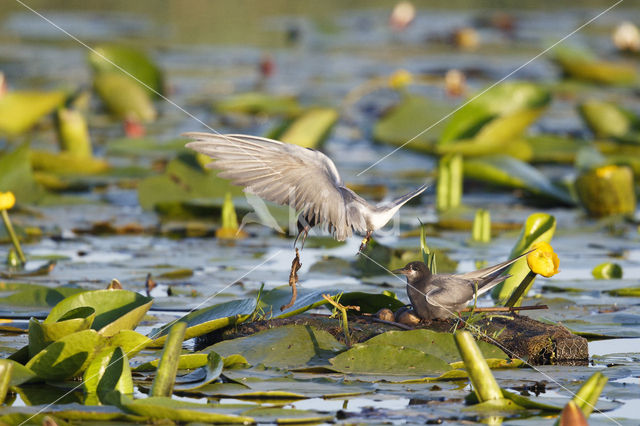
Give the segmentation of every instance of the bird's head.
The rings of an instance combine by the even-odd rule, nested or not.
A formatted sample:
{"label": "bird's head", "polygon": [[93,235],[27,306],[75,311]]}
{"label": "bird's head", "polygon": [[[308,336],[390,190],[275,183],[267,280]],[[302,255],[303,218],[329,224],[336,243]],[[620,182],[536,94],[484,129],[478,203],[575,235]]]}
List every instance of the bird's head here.
{"label": "bird's head", "polygon": [[400,274],[406,276],[409,282],[414,282],[424,277],[428,277],[431,273],[431,272],[425,263],[418,261],[408,263],[404,268],[397,269],[391,272],[396,274]]}

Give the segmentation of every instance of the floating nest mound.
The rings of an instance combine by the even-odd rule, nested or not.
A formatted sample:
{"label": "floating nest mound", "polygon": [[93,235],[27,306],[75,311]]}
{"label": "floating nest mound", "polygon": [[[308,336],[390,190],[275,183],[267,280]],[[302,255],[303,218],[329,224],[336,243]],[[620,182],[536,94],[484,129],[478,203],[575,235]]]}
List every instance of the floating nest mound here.
{"label": "floating nest mound", "polygon": [[[588,346],[585,338],[572,334],[569,330],[561,325],[543,323],[522,315],[512,313],[484,318],[467,327],[477,338],[498,345],[513,358],[522,358],[532,365],[586,365],[588,361]],[[199,349],[221,341],[250,335],[266,329],[290,325],[300,325],[311,326],[331,333],[335,338],[344,343],[344,333],[340,321],[327,315],[311,314],[302,314],[288,318],[255,321],[220,330],[199,338],[195,344]],[[355,316],[348,319],[352,343],[360,343],[382,333],[392,330],[399,330],[398,326],[392,323],[378,322],[376,318],[368,316]],[[454,319],[444,321],[434,321],[419,324],[416,328],[423,328],[443,332],[450,332],[465,325]]]}

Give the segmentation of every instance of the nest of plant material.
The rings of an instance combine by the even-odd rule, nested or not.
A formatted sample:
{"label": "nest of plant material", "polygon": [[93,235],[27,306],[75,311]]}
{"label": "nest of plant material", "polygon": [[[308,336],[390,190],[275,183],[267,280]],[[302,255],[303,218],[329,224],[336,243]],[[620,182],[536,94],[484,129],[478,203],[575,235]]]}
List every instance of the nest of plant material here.
{"label": "nest of plant material", "polygon": [[[523,359],[532,365],[586,365],[588,361],[588,346],[585,338],[575,335],[561,325],[548,324],[514,313],[484,316],[467,327],[477,338],[497,345],[511,357]],[[196,346],[202,348],[221,341],[250,335],[268,329],[291,325],[311,326],[325,331],[331,334],[338,340],[345,343],[344,329],[339,319],[319,314],[300,314],[293,317],[254,321],[223,329],[197,339]],[[348,325],[352,344],[360,343],[385,332],[393,330],[419,328],[442,332],[449,332],[465,327],[465,323],[458,319],[438,321],[422,322],[413,327],[381,320],[374,316],[355,315],[349,317]]]}

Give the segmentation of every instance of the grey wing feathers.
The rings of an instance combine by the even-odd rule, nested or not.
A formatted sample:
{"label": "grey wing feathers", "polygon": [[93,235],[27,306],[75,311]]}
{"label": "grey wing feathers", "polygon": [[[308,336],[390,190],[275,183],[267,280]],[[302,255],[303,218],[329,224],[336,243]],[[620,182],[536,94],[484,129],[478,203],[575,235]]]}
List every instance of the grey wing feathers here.
{"label": "grey wing feathers", "polygon": [[246,191],[257,195],[267,200],[283,205],[289,205],[307,217],[315,218],[317,222],[326,224],[333,230],[336,239],[343,240],[350,236],[353,230],[361,233],[366,231],[366,225],[360,215],[355,215],[349,212],[348,203],[359,196],[344,187],[338,172],[332,161],[321,152],[265,138],[245,135],[222,135],[192,132],[184,135],[195,140],[185,145],[189,148],[209,156],[215,160],[206,166],[220,170],[219,176],[230,180],[234,184],[244,187]]}

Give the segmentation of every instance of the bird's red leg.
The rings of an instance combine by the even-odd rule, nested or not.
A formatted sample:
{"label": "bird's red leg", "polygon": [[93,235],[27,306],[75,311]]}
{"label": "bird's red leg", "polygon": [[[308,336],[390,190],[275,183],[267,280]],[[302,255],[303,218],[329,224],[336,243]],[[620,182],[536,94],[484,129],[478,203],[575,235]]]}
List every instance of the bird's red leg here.
{"label": "bird's red leg", "polygon": [[298,277],[297,272],[302,266],[300,262],[299,252],[297,248],[295,249],[296,255],[292,262],[291,270],[289,280],[289,284],[292,288],[292,296],[290,301],[285,305],[281,306],[281,312],[291,307],[295,303],[297,296],[297,289],[296,285],[298,281]]}
{"label": "bird's red leg", "polygon": [[362,252],[367,246],[371,238],[372,231],[367,231],[365,238],[362,241],[360,247],[358,251],[358,254]]}

